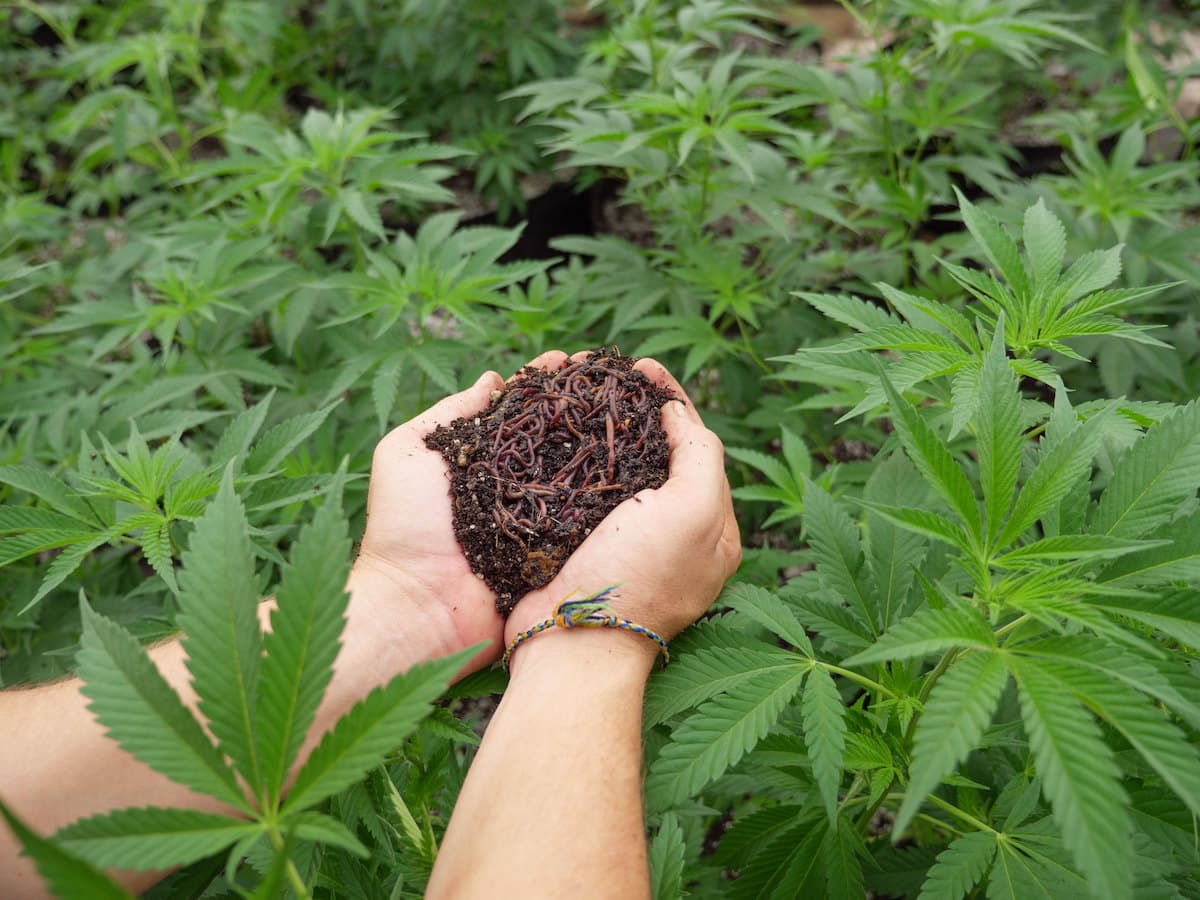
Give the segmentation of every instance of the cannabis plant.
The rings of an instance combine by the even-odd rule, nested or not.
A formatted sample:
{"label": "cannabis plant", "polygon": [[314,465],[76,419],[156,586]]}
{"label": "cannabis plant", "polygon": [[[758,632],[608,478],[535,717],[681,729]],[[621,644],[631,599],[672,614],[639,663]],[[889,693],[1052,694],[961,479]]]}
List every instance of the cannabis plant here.
{"label": "cannabis plant", "polygon": [[[124,750],[169,778],[232,809],[232,814],[149,807],[131,807],[82,819],[58,831],[52,851],[25,830],[18,833],[48,882],[93,896],[114,895],[111,883],[80,866],[76,856],[96,866],[144,870],[169,868],[224,854],[227,884],[255,888],[239,872],[243,858],[259,849],[257,896],[277,896],[285,884],[299,896],[309,895],[307,869],[319,860],[321,846],[331,846],[367,858],[369,852],[342,821],[321,810],[328,799],[362,780],[419,724],[467,656],[461,652],[414,668],[367,695],[327,732],[298,769],[295,763],[331,677],[345,616],[350,541],[340,502],[343,477],[337,479],[311,524],[302,529],[274,592],[276,603],[266,635],[260,629],[258,579],[245,509],[235,493],[232,465],[215,497],[196,524],[179,577],[180,620],[192,687],[212,738],[130,633],[80,600],[84,627],[77,667],[96,719]],[[299,869],[295,856],[308,861]]]}
{"label": "cannabis plant", "polygon": [[[739,873],[726,889],[734,897],[863,896],[864,890],[954,899],[977,891],[991,897],[1184,895],[1196,887],[1195,817],[1200,814],[1200,695],[1192,658],[1200,649],[1200,613],[1195,602],[1200,556],[1200,405],[1142,404],[1116,400],[1073,405],[1067,389],[1034,351],[1097,330],[1141,340],[1145,333],[1105,313],[1142,292],[1103,289],[1115,274],[1115,253],[1084,257],[1063,271],[1061,227],[1040,205],[1026,213],[1025,253],[996,221],[964,201],[963,216],[993,270],[952,269],[975,300],[964,313],[881,286],[896,312],[847,297],[807,299],[861,334],[786,361],[850,375],[836,402],[888,417],[891,432],[864,487],[839,487],[836,472],[817,484],[801,462],[787,471],[774,459],[761,467],[772,483],[767,492],[741,495],[802,516],[810,567],[776,590],[741,582],[725,590],[724,611],[684,636],[688,652],[651,683],[646,718],[657,747],[647,778],[647,804],[670,832],[691,826],[690,859],[713,889],[726,869]],[[694,855],[711,808],[735,811],[712,859]]]}

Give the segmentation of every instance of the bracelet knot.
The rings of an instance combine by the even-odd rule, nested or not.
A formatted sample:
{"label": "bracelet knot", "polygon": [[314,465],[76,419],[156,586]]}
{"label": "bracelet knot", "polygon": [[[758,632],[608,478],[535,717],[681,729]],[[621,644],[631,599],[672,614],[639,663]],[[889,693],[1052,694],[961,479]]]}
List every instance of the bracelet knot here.
{"label": "bracelet knot", "polygon": [[670,658],[669,646],[663,638],[651,629],[614,614],[608,604],[608,599],[614,597],[617,585],[613,584],[583,598],[572,600],[567,598],[560,602],[553,616],[516,635],[507,647],[500,661],[507,672],[512,655],[521,644],[540,633],[554,627],[569,629],[584,627],[621,629],[642,635],[656,643],[662,658],[662,665],[666,665]]}

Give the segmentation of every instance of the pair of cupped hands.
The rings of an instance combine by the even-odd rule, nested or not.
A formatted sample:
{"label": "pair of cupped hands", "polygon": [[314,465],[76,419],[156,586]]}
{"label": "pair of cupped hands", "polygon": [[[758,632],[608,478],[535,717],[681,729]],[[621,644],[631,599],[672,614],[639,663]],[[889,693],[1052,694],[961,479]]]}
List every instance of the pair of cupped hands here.
{"label": "pair of cupped hands", "polygon": [[[724,469],[722,443],[704,424],[682,387],[659,362],[643,358],[635,368],[680,399],[663,406],[662,421],[670,449],[669,478],[661,488],[643,491],[622,503],[596,527],[552,581],[522,598],[505,622],[495,609],[495,593],[472,571],[454,534],[447,467],[439,453],[426,447],[424,438],[438,426],[482,412],[506,381],[489,370],[468,389],[448,397],[384,437],[375,450],[369,488],[367,525],[350,583],[372,586],[365,598],[352,591],[351,616],[366,615],[379,633],[403,633],[422,628],[440,656],[486,641],[487,646],[473,657],[463,673],[492,664],[518,633],[552,616],[559,603],[570,595],[579,598],[613,584],[619,584],[611,610],[669,639],[695,620],[708,608],[741,561],[740,540]],[[561,367],[568,355],[556,350],[541,354],[527,365],[549,370]],[[627,645],[650,642],[632,635],[613,635]]]}

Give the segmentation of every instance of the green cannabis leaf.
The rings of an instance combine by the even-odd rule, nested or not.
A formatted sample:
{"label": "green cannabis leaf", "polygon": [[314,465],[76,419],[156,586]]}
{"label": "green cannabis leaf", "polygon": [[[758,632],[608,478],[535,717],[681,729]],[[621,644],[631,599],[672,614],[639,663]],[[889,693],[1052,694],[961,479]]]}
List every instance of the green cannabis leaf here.
{"label": "green cannabis leaf", "polygon": [[341,507],[344,467],[335,478],[327,500],[299,536],[276,592],[269,634],[260,632],[258,580],[244,509],[235,490],[231,463],[216,495],[198,521],[179,576],[183,642],[199,708],[216,740],[215,744],[131,634],[81,601],[84,633],[78,666],[93,713],[123,748],[175,781],[234,806],[242,818],[179,809],[129,808],[87,818],[62,828],[54,838],[59,845],[100,867],[155,869],[184,865],[230,850],[234,861],[257,840],[269,838],[280,854],[285,834],[366,854],[361,842],[337,820],[309,810],[325,798],[359,781],[414,730],[468,656],[460,653],[413,669],[376,690],[347,713],[322,739],[284,793],[298,753],[331,677],[345,615],[350,540]]}

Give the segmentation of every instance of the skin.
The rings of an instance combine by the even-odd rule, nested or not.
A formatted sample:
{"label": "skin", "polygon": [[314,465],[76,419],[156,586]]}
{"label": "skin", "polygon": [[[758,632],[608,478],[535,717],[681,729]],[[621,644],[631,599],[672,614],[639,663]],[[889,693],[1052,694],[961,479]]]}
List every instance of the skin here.
{"label": "skin", "polygon": [[[664,486],[624,502],[592,533],[550,585],[523,598],[506,624],[494,610],[494,595],[471,571],[454,537],[444,463],[422,440],[435,426],[482,411],[504,381],[493,372],[388,434],[376,448],[371,477],[366,534],[347,586],[351,599],[335,674],[297,761],[297,769],[326,730],[368,691],[415,664],[482,642],[487,644],[459,676],[493,663],[515,633],[548,616],[568,593],[622,583],[613,610],[670,638],[703,613],[740,562],[740,543],[723,469],[721,443],[701,422],[690,402],[670,403],[662,416],[671,448],[670,478]],[[608,629],[566,632],[552,629],[521,647],[513,657],[511,683],[489,727],[453,814],[429,887],[429,897],[562,896],[636,897],[650,894],[641,802],[641,697],[657,648],[645,637]],[[8,737],[0,745],[0,796],[37,831],[48,834],[77,818],[134,804],[229,812],[220,803],[172,783],[119,749],[93,718],[74,678],[53,685],[0,693],[0,717]],[[49,896],[10,832],[0,832],[0,865],[7,899]],[[193,711],[196,703],[178,640],[155,647],[150,656]],[[638,368],[682,397],[686,394],[661,365],[644,359]],[[136,892],[152,885],[163,873],[121,872],[117,880]],[[546,368],[562,364],[566,354],[552,350],[531,363]],[[272,602],[265,601],[259,611],[265,629]]]}

